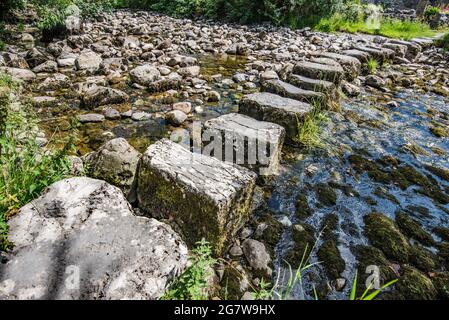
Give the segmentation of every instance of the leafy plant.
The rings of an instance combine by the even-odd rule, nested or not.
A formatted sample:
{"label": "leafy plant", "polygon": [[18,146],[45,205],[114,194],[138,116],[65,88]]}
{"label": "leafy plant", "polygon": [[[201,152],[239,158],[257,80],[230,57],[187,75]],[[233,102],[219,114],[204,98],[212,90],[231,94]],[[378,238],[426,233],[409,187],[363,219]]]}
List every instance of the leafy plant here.
{"label": "leafy plant", "polygon": [[166,300],[204,300],[208,298],[209,279],[213,274],[213,267],[216,263],[216,259],[212,258],[212,249],[208,242],[202,239],[192,251],[191,264],[180,276],[176,278],[168,290],[161,299]]}
{"label": "leafy plant", "polygon": [[424,12],[424,20],[428,22],[432,20],[434,16],[438,15],[441,11],[440,8],[436,7],[429,5],[431,6],[427,6]]}

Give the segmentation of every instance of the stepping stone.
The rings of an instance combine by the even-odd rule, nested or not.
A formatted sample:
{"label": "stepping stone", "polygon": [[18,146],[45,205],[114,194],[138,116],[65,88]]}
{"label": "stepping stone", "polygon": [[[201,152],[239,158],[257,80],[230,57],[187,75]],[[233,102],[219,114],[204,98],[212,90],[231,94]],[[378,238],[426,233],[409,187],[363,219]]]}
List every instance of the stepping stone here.
{"label": "stepping stone", "polygon": [[340,52],[342,53],[340,54],[353,57],[358,59],[362,64],[366,63],[369,59],[370,58],[370,54],[364,51],[353,49],[349,50],[345,50]]}
{"label": "stepping stone", "polygon": [[414,38],[410,41],[413,42],[419,45],[423,48],[427,48],[433,45],[434,41],[432,39],[428,38]]}
{"label": "stepping stone", "polygon": [[320,92],[328,96],[332,97],[336,97],[336,87],[334,83],[327,81],[308,78],[303,76],[294,74],[290,74],[287,78],[287,81],[291,84],[305,90]]}
{"label": "stepping stone", "polygon": [[379,47],[371,45],[369,45],[366,47],[374,49],[379,50],[383,53],[386,59],[393,59],[395,57],[396,53],[394,50],[384,47]]}
{"label": "stepping stone", "polygon": [[244,114],[260,121],[266,121],[278,124],[284,127],[286,131],[286,138],[291,141],[298,135],[298,122],[302,121],[306,115],[312,111],[313,107],[309,104],[288,98],[285,98],[275,94],[264,92],[246,95],[239,102],[239,113]]}
{"label": "stepping stone", "polygon": [[272,93],[280,95],[280,96],[297,100],[309,103],[319,102],[320,103],[326,103],[326,96],[322,93],[308,90],[304,90],[286,82],[279,80],[269,80],[262,82],[261,86],[263,91]]}
{"label": "stepping stone", "polygon": [[369,46],[358,45],[354,48],[357,50],[363,51],[369,54],[370,56],[371,57],[375,59],[381,63],[385,62],[387,58],[387,53],[379,48],[376,48]]}
{"label": "stepping stone", "polygon": [[207,133],[212,135],[214,144],[216,136],[221,136],[222,146],[211,155],[223,161],[230,161],[246,167],[264,176],[278,174],[281,152],[285,136],[285,130],[282,126],[269,122],[259,121],[245,115],[236,113],[231,113],[206,121],[204,127],[207,131]]}
{"label": "stepping stone", "polygon": [[408,49],[406,54],[406,58],[409,59],[413,60],[422,50],[422,47],[418,44],[413,42],[400,40],[394,39],[390,39],[388,42],[388,43],[393,44],[403,45],[407,47]]}
{"label": "stepping stone", "polygon": [[222,254],[227,245],[233,240],[238,230],[245,224],[249,217],[249,210],[257,176],[254,172],[240,166],[221,161],[215,158],[196,153],[192,153],[181,145],[167,139],[162,139],[150,146],[140,160],[138,172],[137,195],[139,206],[146,214],[156,218],[169,218],[178,225],[186,241],[192,246],[203,238],[210,243],[216,255]]}
{"label": "stepping stone", "polygon": [[293,69],[293,73],[297,74],[314,79],[330,81],[335,83],[339,83],[342,79],[344,74],[344,71],[341,66],[333,65],[335,66],[323,64],[304,61],[301,61],[296,64]]}
{"label": "stepping stone", "polygon": [[346,76],[347,80],[351,81],[355,79],[361,72],[361,62],[356,58],[351,56],[328,52],[324,52],[319,55],[322,57],[328,58],[332,59],[336,61],[342,66],[345,71]]}
{"label": "stepping stone", "polygon": [[383,44],[383,48],[387,48],[392,50],[395,51],[396,55],[400,57],[405,57],[406,53],[407,53],[408,47],[404,45],[400,44],[391,43],[387,42],[388,43]]}

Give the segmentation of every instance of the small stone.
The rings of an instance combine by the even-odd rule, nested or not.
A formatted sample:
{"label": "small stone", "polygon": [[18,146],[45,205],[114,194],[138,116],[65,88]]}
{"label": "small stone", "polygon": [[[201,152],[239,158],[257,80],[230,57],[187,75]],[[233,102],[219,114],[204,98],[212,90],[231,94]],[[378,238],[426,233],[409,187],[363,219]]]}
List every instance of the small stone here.
{"label": "small stone", "polygon": [[87,114],[79,115],[78,118],[79,122],[84,123],[92,123],[103,122],[105,118],[104,115],[91,113],[92,114]]}
{"label": "small stone", "polygon": [[342,291],[345,286],[346,282],[346,279],[342,278],[338,278],[337,280],[336,278],[335,285],[335,289],[338,291]]}
{"label": "small stone", "polygon": [[246,291],[243,295],[241,299],[241,300],[245,300],[249,301],[251,300],[255,300],[253,294],[250,292]]}
{"label": "small stone", "polygon": [[221,97],[219,93],[216,91],[209,91],[207,95],[207,101],[210,102],[216,102],[220,101]]}
{"label": "small stone", "polygon": [[194,109],[196,113],[203,113],[204,111],[204,110],[202,106],[196,106]]}
{"label": "small stone", "polygon": [[104,111],[105,118],[111,120],[116,120],[121,118],[121,116],[119,112],[116,109],[112,108],[106,108]]}
{"label": "small stone", "polygon": [[230,256],[238,257],[243,255],[243,252],[241,247],[237,245],[232,246],[229,252],[232,255]]}
{"label": "small stone", "polygon": [[187,115],[183,112],[179,110],[175,110],[168,112],[166,115],[166,120],[171,124],[177,126],[177,125],[181,125],[187,119]]}
{"label": "small stone", "polygon": [[279,78],[278,74],[274,71],[270,70],[266,71],[265,70],[262,74],[261,72],[260,79],[261,81],[274,80],[279,79]]}
{"label": "small stone", "polygon": [[398,108],[400,106],[398,102],[394,101],[390,101],[385,105],[391,108]]}
{"label": "small stone", "polygon": [[174,104],[173,103],[172,109],[174,110],[178,110],[184,112],[186,114],[190,113],[192,109],[192,106],[190,102],[179,102]]}
{"label": "small stone", "polygon": [[149,113],[143,112],[136,112],[131,114],[133,115],[131,116],[132,120],[137,121],[141,121],[148,120],[152,117],[151,116]]}

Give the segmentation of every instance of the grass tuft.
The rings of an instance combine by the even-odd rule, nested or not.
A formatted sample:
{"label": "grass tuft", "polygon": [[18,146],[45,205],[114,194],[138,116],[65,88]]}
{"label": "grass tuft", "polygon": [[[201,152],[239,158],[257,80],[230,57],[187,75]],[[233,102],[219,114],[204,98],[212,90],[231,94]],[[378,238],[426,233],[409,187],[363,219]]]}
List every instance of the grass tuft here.
{"label": "grass tuft", "polygon": [[297,119],[298,132],[297,137],[294,138],[294,141],[300,145],[308,149],[319,148],[323,148],[325,145],[321,138],[321,125],[328,121],[328,116],[323,110],[322,106],[320,102],[316,101],[312,102],[313,108],[312,112],[308,113],[303,120]]}
{"label": "grass tuft", "polygon": [[371,74],[377,73],[376,72],[378,67],[378,63],[376,59],[370,58],[367,63],[368,72]]}

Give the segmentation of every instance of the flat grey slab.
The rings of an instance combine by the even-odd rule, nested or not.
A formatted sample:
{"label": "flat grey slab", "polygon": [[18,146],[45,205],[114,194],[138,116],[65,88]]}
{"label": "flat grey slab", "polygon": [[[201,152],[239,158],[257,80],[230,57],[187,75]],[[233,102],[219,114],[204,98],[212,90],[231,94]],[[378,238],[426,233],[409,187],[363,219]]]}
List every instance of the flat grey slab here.
{"label": "flat grey slab", "polygon": [[280,96],[297,100],[309,103],[313,103],[314,101],[325,102],[327,97],[322,93],[309,90],[305,90],[297,87],[289,83],[282,81],[278,79],[271,80],[263,81],[261,85],[263,91],[272,93],[280,95]]}
{"label": "flat grey slab", "polygon": [[215,158],[197,153],[192,153],[181,145],[166,139],[162,139],[150,146],[143,155],[139,164],[137,194],[139,207],[148,215],[161,218],[169,218],[175,221],[187,241],[192,245],[204,238],[210,242],[217,254],[221,254],[225,246],[249,217],[249,209],[257,175],[249,169],[229,163],[220,161]]}
{"label": "flat grey slab", "polygon": [[369,59],[370,58],[370,54],[367,52],[355,49],[350,49],[352,50],[347,50],[341,51],[341,54],[353,57],[358,59],[362,64],[366,63]]}
{"label": "flat grey slab", "polygon": [[361,70],[361,64],[360,60],[354,57],[348,55],[344,55],[336,53],[328,52],[324,52],[319,54],[321,55],[319,56],[332,59],[338,62],[343,68],[345,70],[346,78],[351,81],[357,77],[360,74]]}
{"label": "flat grey slab", "polygon": [[377,48],[375,48],[363,45],[356,45],[354,48],[354,49],[368,53],[370,57],[371,57],[377,60],[382,63],[386,60],[387,57],[385,52]]}
{"label": "flat grey slab", "polygon": [[305,116],[313,110],[313,107],[309,104],[288,98],[285,98],[275,94],[264,92],[246,95],[240,100],[239,107],[239,112],[246,115],[261,121],[273,122],[282,126],[286,129],[286,138],[292,140],[297,136],[298,130],[298,126]]}
{"label": "flat grey slab", "polygon": [[[227,160],[234,161],[251,169],[262,175],[272,175],[278,173],[280,157],[285,135],[285,129],[281,126],[270,122],[260,121],[245,115],[236,113],[231,113],[206,121],[203,128],[213,134],[218,133],[222,141],[222,148],[212,155],[223,161]],[[230,154],[226,154],[230,150],[235,150]]]}
{"label": "flat grey slab", "polygon": [[406,46],[407,48],[406,58],[410,59],[414,59],[422,50],[422,47],[418,43],[407,41],[395,39],[389,39],[388,42],[389,43],[395,44],[402,45]]}
{"label": "flat grey slab", "polygon": [[296,64],[293,69],[293,73],[301,75],[307,77],[322,80],[330,81],[335,83],[339,83],[343,79],[344,73],[343,68],[339,65],[333,65],[323,64],[305,61],[301,61]]}
{"label": "flat grey slab", "polygon": [[314,91],[323,93],[329,96],[334,96],[335,94],[336,88],[335,84],[329,81],[313,79],[299,75],[294,74],[290,74],[287,78],[288,82],[293,85],[306,90]]}

